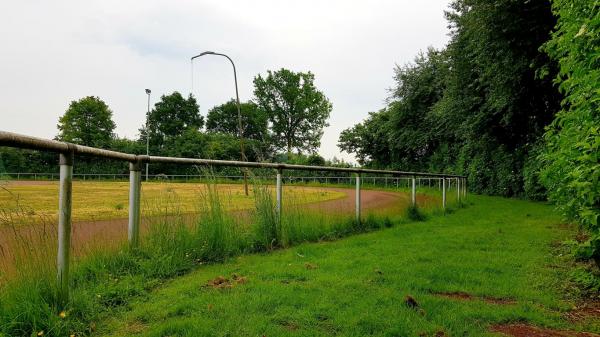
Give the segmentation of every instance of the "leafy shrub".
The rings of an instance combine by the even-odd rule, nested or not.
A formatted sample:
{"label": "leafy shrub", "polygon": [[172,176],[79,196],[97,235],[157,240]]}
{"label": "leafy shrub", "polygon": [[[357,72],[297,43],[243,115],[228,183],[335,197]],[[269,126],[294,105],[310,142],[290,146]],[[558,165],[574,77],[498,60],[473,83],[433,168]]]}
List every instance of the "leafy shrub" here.
{"label": "leafy shrub", "polygon": [[589,240],[582,244],[588,256],[600,266],[600,162],[600,59],[596,48],[600,43],[600,7],[597,2],[587,1],[553,0],[553,9],[558,18],[557,29],[543,48],[560,64],[560,72],[555,82],[560,84],[559,89],[565,96],[563,107],[545,134],[546,148],[541,157],[543,161],[541,172],[542,180],[549,192],[549,199],[555,202],[567,218],[575,220],[591,233]]}
{"label": "leafy shrub", "polygon": [[547,191],[546,189],[540,180],[540,172],[543,163],[539,156],[541,153],[542,149],[541,145],[536,145],[528,154],[524,164],[523,173],[524,192],[527,199],[541,201],[547,199]]}

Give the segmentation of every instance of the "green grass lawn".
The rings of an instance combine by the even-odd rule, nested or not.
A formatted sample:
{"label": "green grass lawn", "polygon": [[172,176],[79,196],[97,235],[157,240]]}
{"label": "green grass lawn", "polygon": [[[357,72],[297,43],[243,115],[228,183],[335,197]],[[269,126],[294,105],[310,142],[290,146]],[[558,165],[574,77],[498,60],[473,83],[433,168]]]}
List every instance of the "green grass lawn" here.
{"label": "green grass lawn", "polygon": [[[494,336],[488,330],[493,323],[524,322],[552,328],[600,331],[600,320],[592,318],[576,322],[566,320],[565,313],[575,304],[564,291],[572,263],[569,257],[560,256],[556,243],[572,237],[573,229],[563,225],[551,206],[524,201],[470,195],[471,205],[446,216],[434,216],[423,222],[404,222],[388,229],[353,236],[333,242],[309,243],[265,254],[243,255],[224,263],[200,267],[193,272],[162,284],[149,293],[112,312],[109,318],[96,323],[97,334],[111,336],[426,336],[469,336]],[[470,300],[448,298],[437,294],[441,292],[464,292],[475,296]],[[215,287],[207,284],[219,276],[230,279],[231,287]],[[419,303],[419,308],[411,308],[404,303],[408,294]],[[484,300],[486,298],[503,299],[500,304]]]}

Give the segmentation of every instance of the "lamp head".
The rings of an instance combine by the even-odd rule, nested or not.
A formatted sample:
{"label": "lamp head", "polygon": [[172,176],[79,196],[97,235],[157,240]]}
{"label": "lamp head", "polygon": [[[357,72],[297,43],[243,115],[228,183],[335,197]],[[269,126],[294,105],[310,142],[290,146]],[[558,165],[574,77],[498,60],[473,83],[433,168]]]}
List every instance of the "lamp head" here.
{"label": "lamp head", "polygon": [[204,52],[203,52],[195,56],[194,56],[191,58],[192,60],[198,57],[206,55],[211,55],[216,53],[212,51],[206,51]]}
{"label": "lamp head", "polygon": [[148,94],[148,96],[151,92],[151,90],[149,89],[145,89],[146,94]]}

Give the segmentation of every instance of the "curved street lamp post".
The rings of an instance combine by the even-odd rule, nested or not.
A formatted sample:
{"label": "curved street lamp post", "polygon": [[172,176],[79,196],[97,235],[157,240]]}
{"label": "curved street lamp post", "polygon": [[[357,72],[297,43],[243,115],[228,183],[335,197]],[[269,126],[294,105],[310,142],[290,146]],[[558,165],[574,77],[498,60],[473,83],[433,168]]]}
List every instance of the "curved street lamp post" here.
{"label": "curved street lamp post", "polygon": [[[238,130],[240,141],[241,161],[248,161],[245,155],[244,144],[241,110],[238,89],[236,68],[234,63],[232,59],[228,56],[224,54],[210,51],[206,51],[190,58],[192,63],[194,59],[206,55],[213,55],[226,57],[232,65],[234,74],[234,78],[236,95],[237,110],[238,116]],[[247,171],[245,168],[243,171],[244,181],[244,185],[245,195],[248,196]]]}

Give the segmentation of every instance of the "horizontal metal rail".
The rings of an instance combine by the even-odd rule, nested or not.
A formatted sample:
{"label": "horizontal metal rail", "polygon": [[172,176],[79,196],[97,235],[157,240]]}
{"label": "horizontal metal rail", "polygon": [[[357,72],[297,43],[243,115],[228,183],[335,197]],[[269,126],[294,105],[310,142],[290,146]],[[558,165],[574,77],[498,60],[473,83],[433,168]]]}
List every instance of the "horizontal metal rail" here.
{"label": "horizontal metal rail", "polygon": [[439,173],[410,172],[406,171],[382,170],[359,168],[345,168],[326,166],[315,166],[260,162],[251,162],[188,158],[137,155],[79,145],[70,143],[33,137],[4,131],[0,131],[0,146],[5,146],[37,150],[51,151],[61,153],[69,153],[93,156],[102,158],[127,161],[133,163],[165,163],[191,165],[222,166],[253,168],[268,168],[280,170],[294,170],[343,172],[360,174],[362,173],[387,174],[396,176],[417,177],[434,177],[457,178],[464,178],[464,176],[451,174]]}
{"label": "horizontal metal rail", "polygon": [[[151,174],[147,176],[153,180],[169,180],[202,179],[206,178],[217,179],[239,180],[243,179],[244,175],[222,175],[190,174]],[[296,176],[294,175],[288,176],[283,175],[282,180],[290,181],[296,180],[310,182],[311,181],[325,181],[333,183],[339,180],[354,181],[353,175],[341,176],[323,176],[319,175],[313,176]],[[36,180],[37,178],[50,179],[50,180],[59,178],[59,173],[45,172],[0,172],[0,179],[3,176],[19,179],[23,178]],[[127,173],[73,173],[73,178],[94,178],[101,179],[114,178],[129,179],[130,175]],[[367,183],[382,182],[388,181],[393,182],[399,179],[403,181],[410,180],[412,177],[394,177],[367,175],[364,175],[360,177]],[[416,177],[417,182],[428,181],[438,181],[442,177]]]}
{"label": "horizontal metal rail", "polygon": [[[397,188],[399,179],[406,179],[411,190],[411,203],[413,207],[417,206],[416,190],[421,180],[429,180],[427,185],[431,186],[431,179],[436,180],[443,194],[443,208],[446,209],[446,191],[452,180],[456,180],[457,202],[461,203],[461,197],[466,197],[467,189],[465,176],[441,173],[431,173],[368,169],[357,167],[346,168],[325,166],[296,165],[277,163],[236,161],[137,155],[33,137],[4,131],[0,131],[0,146],[55,152],[59,153],[59,209],[58,232],[57,275],[58,287],[57,305],[61,308],[67,304],[69,296],[69,272],[72,223],[72,190],[74,155],[86,155],[129,162],[129,206],[128,239],[131,247],[135,248],[139,245],[140,221],[141,171],[142,163],[164,163],[190,165],[223,166],[249,168],[273,169],[277,171],[276,188],[276,206],[277,221],[281,221],[283,191],[282,187],[284,180],[292,181],[293,177],[286,177],[282,174],[284,170],[293,170],[348,173],[349,177],[320,177],[326,181],[337,179],[352,179],[351,175],[355,174],[356,191],[355,195],[357,224],[361,222],[361,181],[366,182],[364,174],[389,175],[393,177],[369,177],[374,182],[383,179],[387,187],[388,179],[395,180]],[[303,183],[304,179],[317,181],[318,177],[298,177]],[[117,174],[108,174],[116,178]],[[156,175],[161,178],[167,175]]]}

